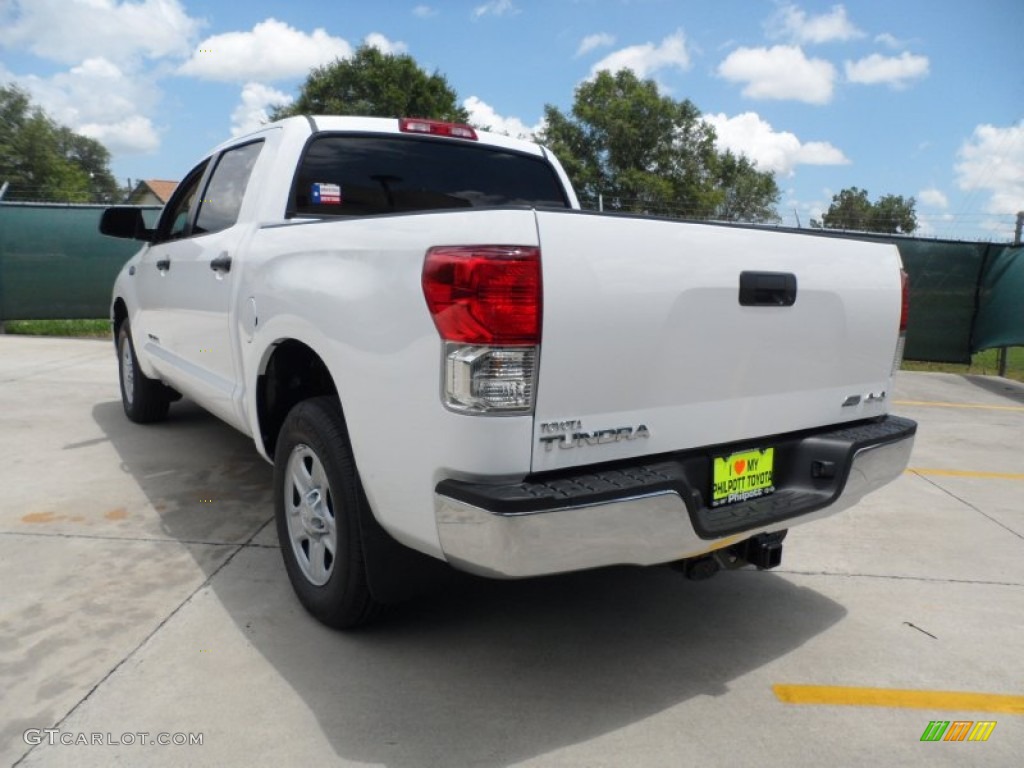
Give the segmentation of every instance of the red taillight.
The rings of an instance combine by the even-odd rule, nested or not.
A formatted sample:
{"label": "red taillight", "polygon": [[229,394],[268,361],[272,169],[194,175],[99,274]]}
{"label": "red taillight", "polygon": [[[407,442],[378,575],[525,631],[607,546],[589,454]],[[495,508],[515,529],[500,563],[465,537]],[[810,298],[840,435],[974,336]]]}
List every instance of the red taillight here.
{"label": "red taillight", "polygon": [[909,317],[910,301],[909,282],[909,278],[906,271],[901,270],[901,279],[902,301],[899,329],[899,333],[904,333],[907,328]]}
{"label": "red taillight", "polygon": [[400,118],[399,123],[399,130],[403,132],[417,133],[473,140],[478,140],[476,132],[471,126],[434,120],[415,118]]}
{"label": "red taillight", "polygon": [[427,250],[422,277],[423,292],[436,326],[443,340],[472,344],[505,345],[534,345],[540,342],[542,302],[540,252],[537,247],[503,246],[438,246]]}

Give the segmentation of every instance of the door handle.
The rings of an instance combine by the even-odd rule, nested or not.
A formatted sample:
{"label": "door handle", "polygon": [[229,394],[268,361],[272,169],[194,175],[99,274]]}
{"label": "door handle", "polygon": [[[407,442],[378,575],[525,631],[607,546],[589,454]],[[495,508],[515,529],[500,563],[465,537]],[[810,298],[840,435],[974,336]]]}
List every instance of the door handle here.
{"label": "door handle", "polygon": [[155,262],[155,265],[158,270],[163,271],[169,270],[170,265],[171,261],[170,258],[165,256]]}
{"label": "door handle", "polygon": [[795,303],[797,292],[797,278],[793,273],[744,271],[740,273],[739,286],[739,302],[741,306],[762,306],[785,307],[791,306]]}
{"label": "door handle", "polygon": [[230,270],[232,261],[229,255],[225,251],[218,256],[212,260],[211,259],[210,266],[211,270],[218,271],[229,272]]}

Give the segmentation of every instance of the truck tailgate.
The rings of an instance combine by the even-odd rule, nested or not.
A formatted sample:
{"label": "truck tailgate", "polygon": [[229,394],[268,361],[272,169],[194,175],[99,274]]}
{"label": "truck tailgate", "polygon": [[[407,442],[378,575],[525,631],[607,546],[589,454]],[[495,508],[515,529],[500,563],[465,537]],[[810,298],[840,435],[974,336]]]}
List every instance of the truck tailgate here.
{"label": "truck tailgate", "polygon": [[[885,414],[901,310],[900,258],[894,245],[744,228],[571,212],[539,211],[537,215],[542,257],[544,302],[532,469],[537,472],[725,443],[749,442],[751,448],[763,448],[763,437]],[[795,278],[795,300],[787,306],[790,274]],[[749,290],[741,305],[741,273]]]}

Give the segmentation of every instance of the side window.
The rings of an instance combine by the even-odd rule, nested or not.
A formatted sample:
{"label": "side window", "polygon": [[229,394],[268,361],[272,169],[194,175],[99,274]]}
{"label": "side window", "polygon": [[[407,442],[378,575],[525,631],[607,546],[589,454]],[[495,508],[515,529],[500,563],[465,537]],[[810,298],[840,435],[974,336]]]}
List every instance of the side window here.
{"label": "side window", "polygon": [[182,238],[188,234],[191,220],[191,214],[195,208],[199,186],[208,162],[204,162],[191,171],[179,185],[162,213],[157,230],[156,242]]}
{"label": "side window", "polygon": [[221,154],[204,194],[203,199],[199,201],[200,208],[193,233],[195,235],[215,232],[231,227],[236,223],[250,176],[263,145],[262,140],[231,149]]}

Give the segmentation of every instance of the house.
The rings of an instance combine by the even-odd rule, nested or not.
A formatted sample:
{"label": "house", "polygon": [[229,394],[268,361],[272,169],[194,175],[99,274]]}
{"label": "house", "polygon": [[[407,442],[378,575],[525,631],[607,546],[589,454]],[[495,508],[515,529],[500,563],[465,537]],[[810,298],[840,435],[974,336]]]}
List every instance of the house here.
{"label": "house", "polygon": [[165,180],[152,179],[139,181],[128,197],[127,202],[136,205],[165,205],[173,193],[178,182]]}

